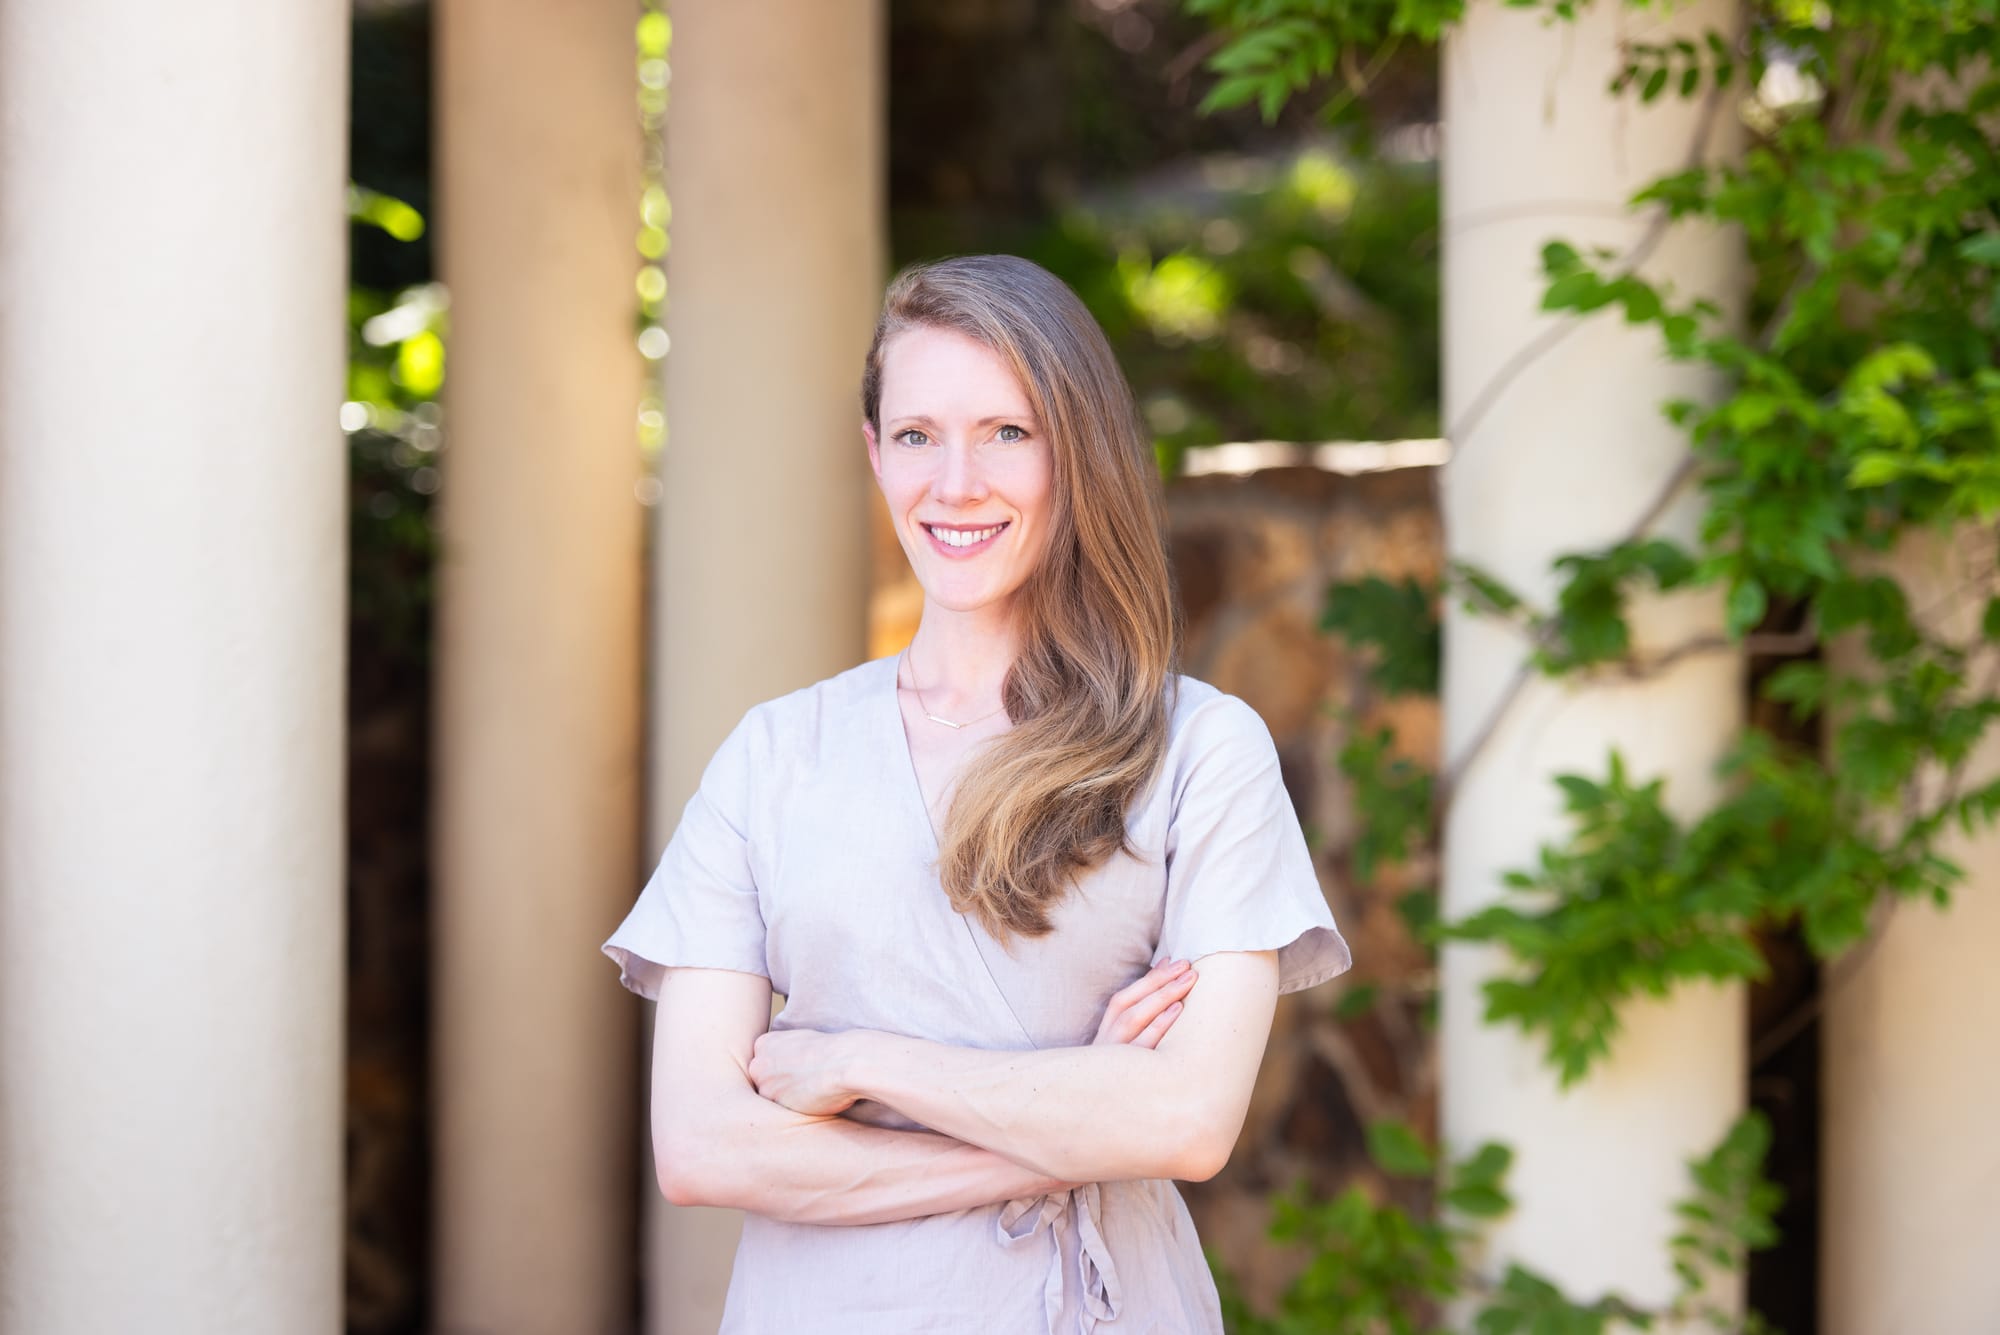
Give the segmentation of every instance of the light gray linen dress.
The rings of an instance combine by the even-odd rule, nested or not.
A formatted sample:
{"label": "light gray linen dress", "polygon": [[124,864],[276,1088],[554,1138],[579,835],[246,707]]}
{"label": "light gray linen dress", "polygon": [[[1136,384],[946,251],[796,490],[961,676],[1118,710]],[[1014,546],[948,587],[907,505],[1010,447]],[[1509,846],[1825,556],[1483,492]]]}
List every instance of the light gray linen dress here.
{"label": "light gray linen dress", "polygon": [[[1142,857],[1120,852],[1086,875],[1053,912],[1054,932],[1004,948],[975,921],[951,909],[933,866],[938,845],[905,737],[892,654],[750,708],[714,754],[659,863],[624,921],[603,945],[628,989],[655,1000],[663,967],[724,968],[767,976],[787,1001],[773,1028],[872,1028],[970,1048],[1017,1049],[1090,1044],[1110,995],[1160,961],[1226,951],[1277,949],[1283,992],[1319,984],[1350,967],[1350,953],[1330,914],[1284,786],[1269,729],[1242,699],[1181,675],[1168,750],[1152,784],[1128,807],[1128,830]],[[1182,1198],[1168,1180],[1090,1183],[1071,1191],[885,1224],[824,1226],[747,1215],[725,1306],[722,1332],[1020,1335],[1221,1332],[1218,1297]],[[915,1125],[882,1105],[863,1101],[848,1114],[877,1126]]]}

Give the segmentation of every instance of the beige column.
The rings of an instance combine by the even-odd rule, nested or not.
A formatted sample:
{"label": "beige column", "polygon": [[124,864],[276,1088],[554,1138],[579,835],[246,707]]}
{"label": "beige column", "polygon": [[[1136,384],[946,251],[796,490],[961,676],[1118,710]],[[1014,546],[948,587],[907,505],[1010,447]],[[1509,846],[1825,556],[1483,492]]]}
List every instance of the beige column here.
{"label": "beige column", "polygon": [[561,1335],[618,1330],[631,1321],[634,1013],[597,948],[631,899],[638,841],[642,531],[635,415],[644,375],[635,342],[637,205],[642,155],[634,96],[634,6],[626,0],[444,0],[437,13],[440,269],[451,296],[437,654],[434,1026],[437,1328],[448,1335]]}
{"label": "beige column", "polygon": [[[673,5],[672,84],[666,120],[666,185],[672,204],[664,397],[667,416],[655,575],[649,855],[658,857],[714,748],[747,707],[857,664],[866,656],[867,516],[875,501],[859,428],[859,376],[886,274],[883,195],[884,25],[882,0],[691,0]],[[651,1210],[647,1329],[661,1335],[715,1330],[739,1221],[725,1212],[667,1207],[645,1175]]]}
{"label": "beige column", "polygon": [[[1685,166],[1706,132],[1700,106],[1669,95],[1648,106],[1606,95],[1622,40],[1661,41],[1731,24],[1729,5],[1708,0],[1677,8],[1670,22],[1614,4],[1586,8],[1570,23],[1478,0],[1449,39],[1443,58],[1445,412],[1454,452],[1442,478],[1449,556],[1487,568],[1543,609],[1554,605],[1552,557],[1602,547],[1630,534],[1687,454],[1686,440],[1658,412],[1667,397],[1709,393],[1702,376],[1664,360],[1653,329],[1634,330],[1616,311],[1599,312],[1560,337],[1561,318],[1541,314],[1540,247],[1553,238],[1644,254],[1643,274],[1668,277],[1677,293],[1736,304],[1739,263],[1727,238],[1678,226],[1657,239],[1623,201],[1647,180]],[[1688,1193],[1684,1160],[1713,1146],[1744,1104],[1744,1005],[1739,987],[1703,987],[1625,1009],[1612,1060],[1565,1093],[1543,1060],[1541,1042],[1484,1022],[1480,983],[1507,963],[1496,951],[1449,948],[1443,957],[1443,1129],[1456,1154],[1495,1138],[1518,1152],[1510,1179],[1518,1208],[1493,1231],[1492,1267],[1519,1260],[1585,1299],[1610,1290],[1649,1304],[1672,1295],[1670,1202]],[[1502,872],[1535,867],[1538,847],[1570,835],[1552,774],[1603,775],[1614,746],[1637,779],[1664,778],[1669,807],[1691,816],[1719,796],[1710,769],[1741,722],[1741,664],[1737,654],[1709,652],[1641,681],[1530,679],[1465,777],[1446,824],[1445,912],[1459,919],[1506,895]],[[1495,618],[1468,616],[1447,600],[1444,694],[1447,758],[1456,764],[1495,711],[1525,653],[1523,634]],[[1632,611],[1635,647],[1644,656],[1720,630],[1719,599],[1642,597]],[[1683,493],[1650,531],[1690,540],[1699,507]]]}
{"label": "beige column", "polygon": [[[1989,825],[1967,833],[1949,824],[1937,850],[1967,872],[1945,908],[1924,899],[1897,904],[1873,947],[1828,971],[1832,991],[1823,1024],[1824,1084],[1821,1311],[1828,1335],[1866,1335],[1895,1330],[1958,1332],[2000,1330],[2000,1266],[1994,1265],[1994,1241],[2000,1234],[2000,1062],[1995,1061],[1994,1035],[2000,1034],[2000,838]],[[1927,629],[1961,643],[1975,642],[1993,567],[1994,534],[1969,527],[1949,541],[1926,529],[1909,534],[1885,564]],[[1957,792],[1969,791],[2000,777],[2000,729],[1990,729],[1958,780]],[[1992,646],[1974,661],[1974,680],[1991,693]],[[1926,776],[1926,806],[1937,800],[1944,776]],[[1832,652],[1853,670],[1855,645],[1841,643]]]}
{"label": "beige column", "polygon": [[337,416],[343,387],[348,6],[207,0],[169,6],[89,0],[20,0],[0,7],[0,1329],[25,1334],[338,1332],[341,1314],[346,456]]}

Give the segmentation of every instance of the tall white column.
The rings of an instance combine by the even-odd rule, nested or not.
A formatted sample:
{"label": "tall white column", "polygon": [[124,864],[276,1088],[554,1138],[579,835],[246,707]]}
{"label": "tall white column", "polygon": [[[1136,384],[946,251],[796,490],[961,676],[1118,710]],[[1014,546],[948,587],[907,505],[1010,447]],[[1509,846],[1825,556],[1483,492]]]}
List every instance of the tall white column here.
{"label": "tall white column", "polygon": [[344,370],[347,5],[209,0],[166,6],[96,0],[21,0],[0,7],[0,1112],[0,1329],[38,1334],[337,1332],[341,1316],[346,456],[337,420]]}
{"label": "tall white column", "polygon": [[[680,0],[673,5],[672,82],[666,121],[666,185],[672,206],[665,392],[668,436],[663,450],[655,599],[650,852],[657,857],[715,748],[747,707],[856,664],[866,655],[867,517],[874,497],[860,430],[859,375],[885,279],[883,0]],[[661,1335],[715,1330],[739,1221],[727,1212],[669,1208],[645,1176],[651,1212],[647,1329]]]}
{"label": "tall white column", "polygon": [[[1901,1329],[1944,1332],[2000,1330],[2000,1268],[1993,1264],[1994,1241],[2000,1231],[2000,1143],[1993,1130],[2000,1100],[2000,1064],[1993,1060],[1994,1035],[2000,1032],[2000,974],[1993,959],[2000,944],[2000,838],[1990,826],[1968,834],[1949,825],[1938,850],[1967,872],[1946,908],[1925,900],[1900,903],[1850,979],[1834,987],[1823,1022],[1824,1085],[1821,1315],[1829,1335],[1865,1335]],[[1976,640],[1995,548],[1992,532],[1967,526],[1951,541],[1924,529],[1908,534],[1885,564],[1928,629],[1959,642]],[[1960,778],[1959,791],[1969,791],[2000,776],[2000,730],[1991,729]],[[1855,644],[1842,642],[1833,653],[1855,669]],[[1942,777],[1932,773],[1926,787],[1934,796]],[[1985,680],[1989,665],[1981,662],[1974,680]]]}
{"label": "tall white column", "polygon": [[[1699,105],[1669,95],[1648,106],[1606,95],[1622,39],[1661,41],[1732,23],[1729,4],[1707,0],[1676,8],[1670,22],[1616,3],[1584,8],[1572,23],[1476,0],[1444,49],[1444,410],[1455,451],[1442,480],[1449,556],[1487,568],[1543,608],[1553,606],[1555,555],[1600,547],[1628,534],[1687,453],[1685,438],[1659,414],[1664,399],[1710,392],[1702,376],[1665,361],[1652,328],[1634,330],[1615,310],[1598,313],[1538,356],[1528,350],[1563,318],[1541,315],[1540,247],[1552,239],[1631,250],[1648,227],[1623,204],[1642,183],[1687,164],[1704,129]],[[1670,1202],[1688,1193],[1684,1160],[1714,1145],[1745,1102],[1744,1012],[1740,987],[1701,987],[1626,1008],[1612,1059],[1567,1093],[1560,1090],[1536,1040],[1484,1022],[1480,983],[1507,962],[1496,950],[1449,947],[1443,957],[1444,1136],[1456,1153],[1497,1138],[1518,1152],[1509,1180],[1518,1208],[1493,1231],[1493,1266],[1515,1259],[1551,1277],[1578,1299],[1613,1291],[1643,1303],[1672,1296]],[[1668,805],[1686,817],[1719,795],[1711,767],[1742,720],[1742,664],[1733,652],[1689,656],[1651,679],[1621,684],[1532,678],[1462,783],[1445,829],[1445,912],[1459,919],[1507,895],[1501,873],[1535,866],[1538,847],[1570,836],[1553,773],[1603,774],[1614,746],[1637,779],[1664,776]],[[1445,620],[1445,756],[1463,756],[1525,655],[1521,632],[1493,618],[1468,616],[1449,600]],[[1678,226],[1652,252],[1641,272],[1734,309],[1741,270],[1729,239]],[[1721,629],[1715,597],[1641,598],[1633,610],[1634,646],[1645,655]],[[1652,532],[1691,539],[1698,505],[1683,494]],[[1725,105],[1706,152],[1723,152],[1731,117]]]}
{"label": "tall white column", "polygon": [[440,269],[451,295],[438,631],[435,832],[436,1319],[440,1332],[534,1335],[616,1331],[631,1321],[634,1014],[597,948],[632,898],[638,850],[643,516],[635,416],[644,377],[635,342],[638,204],[643,153],[635,101],[635,6],[628,0],[442,0],[437,16]]}

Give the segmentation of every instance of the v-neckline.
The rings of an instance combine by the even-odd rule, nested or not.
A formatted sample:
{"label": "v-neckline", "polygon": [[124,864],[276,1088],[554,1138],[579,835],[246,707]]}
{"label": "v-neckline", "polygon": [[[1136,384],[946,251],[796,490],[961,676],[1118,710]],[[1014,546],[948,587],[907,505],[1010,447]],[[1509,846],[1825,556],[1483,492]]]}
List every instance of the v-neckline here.
{"label": "v-neckline", "polygon": [[904,650],[887,657],[888,702],[895,743],[903,758],[903,769],[908,778],[908,790],[914,799],[916,810],[929,841],[930,854],[933,862],[940,856],[940,843],[916,762],[901,704],[899,676]]}
{"label": "v-neckline", "polygon": [[[940,845],[922,786],[901,704],[899,674],[904,652],[899,651],[886,659],[888,723],[894,730],[893,741],[903,755],[903,770],[908,780],[905,788],[916,807],[916,814],[927,837],[930,851],[929,864],[932,878],[939,878]],[[960,922],[970,946],[996,996],[1029,1048],[1040,1048],[1041,1044],[1023,1020],[995,970],[982,938],[992,940],[991,935],[970,915],[949,906],[939,884],[938,905]]]}

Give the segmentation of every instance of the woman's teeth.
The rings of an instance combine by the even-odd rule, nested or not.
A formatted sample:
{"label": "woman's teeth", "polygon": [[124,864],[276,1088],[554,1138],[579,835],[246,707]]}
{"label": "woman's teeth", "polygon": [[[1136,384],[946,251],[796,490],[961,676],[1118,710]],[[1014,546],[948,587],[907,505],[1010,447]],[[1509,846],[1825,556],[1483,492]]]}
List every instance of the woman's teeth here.
{"label": "woman's teeth", "polygon": [[967,531],[944,529],[926,525],[927,530],[940,541],[949,546],[960,547],[974,545],[997,534],[1006,524],[983,529]]}

